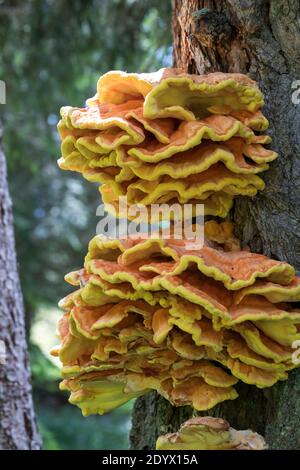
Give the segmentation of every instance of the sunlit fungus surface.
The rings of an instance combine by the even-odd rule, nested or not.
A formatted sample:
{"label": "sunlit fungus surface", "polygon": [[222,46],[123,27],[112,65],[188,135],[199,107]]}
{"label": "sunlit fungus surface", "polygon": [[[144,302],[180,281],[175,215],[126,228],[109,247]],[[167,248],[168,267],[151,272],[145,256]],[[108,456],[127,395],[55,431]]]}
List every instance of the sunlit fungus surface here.
{"label": "sunlit fungus surface", "polygon": [[62,140],[61,157],[58,162],[60,168],[79,172],[89,181],[99,183],[103,202],[114,206],[118,214],[118,196],[126,196],[129,207],[139,204],[149,205],[153,203],[204,203],[206,215],[226,217],[232,206],[234,197],[241,195],[251,197],[264,188],[264,183],[260,175],[278,155],[263,145],[270,143],[270,137],[259,133],[268,129],[268,122],[260,110],[263,105],[263,97],[255,82],[243,74],[214,73],[201,76],[184,74],[180,69],[162,69],[154,73],[138,74],[115,71],[107,73],[99,78],[96,96],[87,100],[86,108],[62,107],[58,129]]}
{"label": "sunlit fungus surface", "polygon": [[84,414],[104,413],[150,390],[155,390],[176,406],[190,405],[197,410],[207,410],[224,401],[235,399],[238,395],[234,387],[239,380],[256,387],[265,388],[287,378],[288,371],[297,366],[292,362],[293,342],[300,339],[300,310],[294,303],[300,301],[300,281],[291,265],[240,248],[239,241],[233,236],[233,225],[227,222],[221,224],[211,221],[205,223],[205,242],[202,249],[193,250],[189,240],[161,239],[146,239],[135,236],[122,239],[111,239],[98,235],[91,240],[83,268],[66,276],[66,280],[76,289],[59,303],[65,312],[58,325],[60,345],[51,352],[61,359],[63,380],[61,388],[70,392],[70,402],[79,406]]}

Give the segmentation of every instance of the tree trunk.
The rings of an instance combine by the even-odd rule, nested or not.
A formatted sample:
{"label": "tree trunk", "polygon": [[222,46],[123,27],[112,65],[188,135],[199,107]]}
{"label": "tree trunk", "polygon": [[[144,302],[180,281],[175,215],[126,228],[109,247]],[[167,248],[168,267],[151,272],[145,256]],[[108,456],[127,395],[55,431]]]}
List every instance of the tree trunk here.
{"label": "tree trunk", "polygon": [[[232,211],[232,218],[236,225],[237,233],[244,244],[248,244],[252,250],[289,262],[299,271],[300,267],[300,245],[299,241],[300,225],[300,135],[299,131],[300,107],[293,103],[292,97],[297,85],[294,81],[300,78],[300,5],[298,0],[221,0],[215,1],[173,0],[174,65],[183,68],[190,73],[200,74],[217,71],[246,73],[257,81],[265,97],[264,113],[271,123],[269,133],[273,139],[272,148],[279,153],[279,157],[265,174],[266,189],[254,198],[237,198]],[[208,414],[225,418],[237,429],[250,428],[263,434],[272,449],[300,449],[300,373],[296,370],[289,374],[289,379],[263,391],[241,383],[237,388],[241,396],[233,402],[226,402],[203,414]],[[156,439],[159,434],[176,430],[188,413],[173,408],[163,399],[150,394],[137,400],[134,411],[131,444],[133,448],[153,448]],[[214,25],[206,24],[199,33],[200,24],[193,21],[190,14],[205,7],[220,13],[215,16]],[[216,30],[225,31],[219,43]]]}
{"label": "tree trunk", "polygon": [[40,448],[40,439],[37,431],[32,401],[29,369],[28,365],[23,303],[18,274],[17,267],[13,226],[12,206],[8,190],[5,159],[2,147],[2,130],[0,126],[0,290],[1,294],[0,299],[0,409],[0,449],[15,449],[24,450]]}

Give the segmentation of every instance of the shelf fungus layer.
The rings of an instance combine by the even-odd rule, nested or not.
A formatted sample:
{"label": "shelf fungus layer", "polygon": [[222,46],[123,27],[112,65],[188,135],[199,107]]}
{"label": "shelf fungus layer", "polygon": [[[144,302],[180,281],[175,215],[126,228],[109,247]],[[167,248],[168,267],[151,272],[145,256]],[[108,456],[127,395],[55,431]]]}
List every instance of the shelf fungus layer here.
{"label": "shelf fungus layer", "polygon": [[157,440],[156,445],[156,450],[263,450],[267,449],[267,444],[262,436],[250,430],[238,431],[231,427],[228,422],[220,418],[214,418],[209,416],[192,418],[182,424],[177,432],[160,436]]}
{"label": "shelf fungus layer", "polygon": [[98,235],[91,240],[83,268],[66,276],[66,280],[77,289],[59,302],[65,312],[58,325],[60,345],[51,352],[61,359],[63,380],[61,388],[70,392],[70,402],[79,406],[84,414],[104,413],[150,390],[155,390],[176,406],[190,405],[197,410],[207,410],[224,401],[237,398],[235,384],[240,380],[253,386],[264,388],[286,379],[289,371],[296,367],[293,344],[300,339],[300,281],[291,265],[241,248],[239,242],[233,235],[233,226],[228,221],[221,224],[211,221],[205,224],[205,242],[203,248],[195,250],[189,240],[142,238],[137,236],[121,239],[109,239]]}
{"label": "shelf fungus layer", "polygon": [[204,204],[205,215],[226,217],[232,205],[234,197],[240,195],[251,197],[264,188],[264,182],[258,174],[268,169],[269,165],[277,156],[275,152],[263,146],[271,141],[269,136],[258,133],[268,129],[268,122],[261,112],[263,97],[255,82],[241,74],[214,73],[201,76],[184,74],[181,69],[162,69],[157,72],[148,74],[138,74],[113,71],[101,76],[98,82],[96,95],[88,100],[84,109],[66,106],[61,109],[61,119],[57,127],[62,140],[61,157],[58,161],[60,168],[80,172],[87,181],[99,183],[101,196],[106,205],[114,208],[115,213],[120,217],[119,196],[126,196],[128,207],[136,207],[142,204],[147,207],[153,204],[178,203]]}

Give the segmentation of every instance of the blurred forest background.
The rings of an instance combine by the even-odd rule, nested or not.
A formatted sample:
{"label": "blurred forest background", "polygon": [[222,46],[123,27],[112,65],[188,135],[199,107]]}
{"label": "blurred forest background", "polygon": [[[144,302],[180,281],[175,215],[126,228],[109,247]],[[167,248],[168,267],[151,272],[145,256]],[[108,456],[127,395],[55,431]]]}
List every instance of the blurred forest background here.
{"label": "blurred forest background", "polygon": [[71,290],[63,279],[64,274],[81,266],[87,247],[88,240],[94,236],[97,222],[96,211],[99,200],[98,189],[73,173],[59,171],[56,162],[60,155],[60,145],[56,127],[59,117],[59,110],[62,105],[84,106],[85,99],[95,94],[97,78],[108,70],[117,69],[129,71],[151,71],[171,64],[171,38],[170,34],[171,0],[0,0],[0,79],[6,82],[6,105],[0,105],[1,120],[4,126],[4,142],[9,174],[10,191],[13,200],[18,260],[25,305],[36,413],[45,449],[127,449],[131,404],[122,407],[107,415],[83,418],[79,410],[68,404],[66,396],[58,390],[59,376],[58,364],[49,355],[49,349],[56,343],[55,326],[60,313],[57,307],[57,301]]}

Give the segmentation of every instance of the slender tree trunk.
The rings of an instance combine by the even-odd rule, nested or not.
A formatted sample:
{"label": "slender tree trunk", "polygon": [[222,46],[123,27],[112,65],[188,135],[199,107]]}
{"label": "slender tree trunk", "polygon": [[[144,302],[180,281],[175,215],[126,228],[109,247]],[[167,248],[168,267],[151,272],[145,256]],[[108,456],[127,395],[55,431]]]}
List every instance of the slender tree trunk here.
{"label": "slender tree trunk", "polygon": [[0,125],[0,293],[0,389],[0,449],[20,449],[24,450],[40,448],[40,439],[37,431],[33,408],[29,370],[28,366],[24,319],[24,313],[23,302],[17,269],[13,226],[12,207],[7,184],[6,166],[4,154],[2,148],[2,130]]}
{"label": "slender tree trunk", "polygon": [[[300,80],[300,5],[298,0],[222,0],[214,1],[192,0],[173,0],[174,65],[183,68],[190,73],[200,74],[217,71],[246,73],[257,81],[265,96],[266,105],[263,111],[271,123],[269,133],[273,139],[272,148],[279,153],[279,157],[265,174],[266,189],[254,198],[237,198],[232,213],[241,240],[255,251],[289,262],[299,271],[300,267],[300,134],[299,130],[300,106],[293,103],[292,96],[297,97],[295,80]],[[276,449],[300,449],[300,372],[296,370],[289,374],[289,379],[263,391],[243,384],[238,385],[240,396],[237,400],[219,405],[205,414],[224,417],[236,428],[250,428],[264,434],[270,447]],[[131,442],[132,448],[153,448],[157,436],[162,433],[175,430],[190,412],[174,409],[161,398],[150,394],[137,400],[134,410]],[[191,13],[205,7],[220,13],[215,16],[214,24],[205,26],[205,30],[192,20]],[[225,31],[220,42],[215,32]]]}

